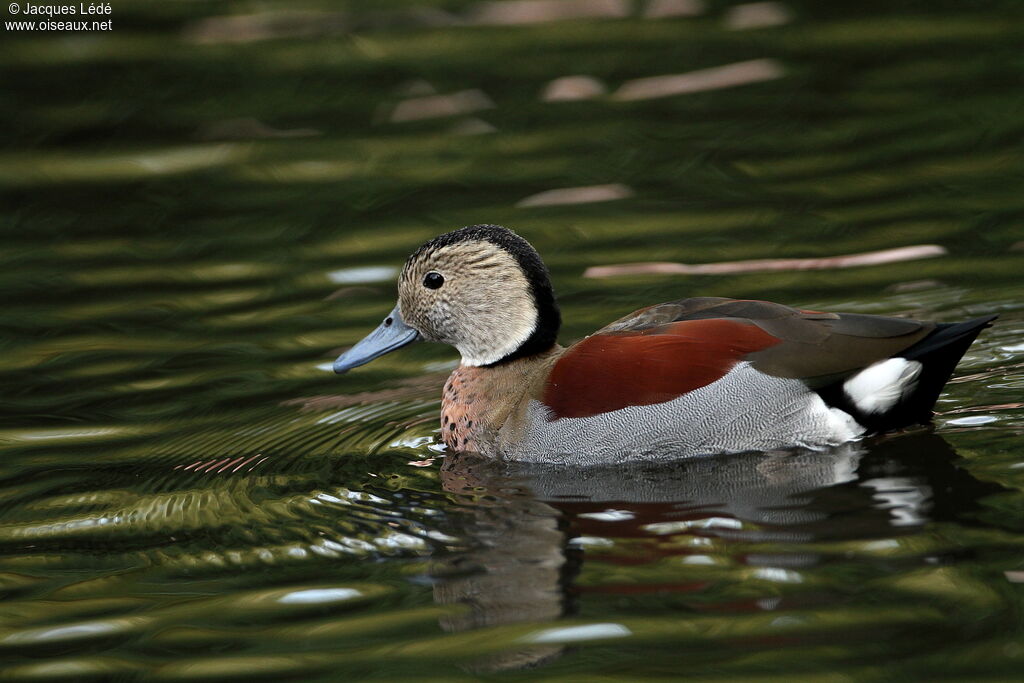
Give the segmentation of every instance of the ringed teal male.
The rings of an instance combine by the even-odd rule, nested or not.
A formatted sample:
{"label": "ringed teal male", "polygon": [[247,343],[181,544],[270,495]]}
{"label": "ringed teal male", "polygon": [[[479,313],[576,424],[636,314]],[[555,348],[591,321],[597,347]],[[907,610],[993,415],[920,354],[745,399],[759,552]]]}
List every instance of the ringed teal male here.
{"label": "ringed teal male", "polygon": [[448,448],[512,460],[587,463],[798,447],[821,448],[930,420],[936,398],[970,344],[995,315],[951,325],[869,315],[808,311],[770,302],[707,297],[685,299],[651,306],[629,314],[565,349],[556,342],[561,320],[546,267],[532,245],[512,231],[496,225],[472,225],[426,242],[407,259],[398,281],[398,303],[376,330],[334,361],[339,374],[420,339],[454,345],[463,358],[444,386],[441,417],[443,439]]}

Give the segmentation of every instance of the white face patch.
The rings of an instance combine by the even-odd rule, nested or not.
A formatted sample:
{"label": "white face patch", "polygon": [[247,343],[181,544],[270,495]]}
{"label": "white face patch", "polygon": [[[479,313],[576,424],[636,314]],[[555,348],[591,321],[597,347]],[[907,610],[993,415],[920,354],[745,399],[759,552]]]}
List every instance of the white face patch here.
{"label": "white face patch", "polygon": [[467,344],[460,344],[456,346],[462,357],[462,365],[478,367],[494,363],[516,351],[533,333],[536,328],[536,314],[534,313],[534,322],[510,319],[503,329],[499,329],[498,333],[504,335],[504,344],[495,340],[488,344],[471,345]]}
{"label": "white face patch", "polygon": [[921,362],[895,357],[873,364],[850,378],[843,385],[844,392],[861,412],[868,414],[884,413],[892,408],[913,391],[922,368]]}

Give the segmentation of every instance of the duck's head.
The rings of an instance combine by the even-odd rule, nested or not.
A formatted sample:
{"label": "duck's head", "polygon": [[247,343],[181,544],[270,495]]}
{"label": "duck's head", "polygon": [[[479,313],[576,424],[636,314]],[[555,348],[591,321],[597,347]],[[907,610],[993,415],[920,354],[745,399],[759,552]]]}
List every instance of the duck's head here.
{"label": "duck's head", "polygon": [[528,242],[508,229],[494,225],[474,225],[444,234],[424,244],[410,256],[402,270],[398,284],[398,303],[377,329],[338,358],[333,365],[335,372],[342,373],[420,339],[451,344],[461,353],[463,366],[489,366],[549,350],[556,342],[560,321],[547,270],[538,254]]}

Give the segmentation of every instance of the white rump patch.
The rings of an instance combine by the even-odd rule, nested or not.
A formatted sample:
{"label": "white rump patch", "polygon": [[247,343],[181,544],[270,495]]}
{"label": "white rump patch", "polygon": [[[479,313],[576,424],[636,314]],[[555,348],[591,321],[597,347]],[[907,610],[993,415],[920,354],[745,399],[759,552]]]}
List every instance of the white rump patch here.
{"label": "white rump patch", "polygon": [[920,362],[895,357],[873,364],[850,378],[842,385],[846,394],[860,411],[867,414],[882,413],[892,408],[915,388],[922,366]]}

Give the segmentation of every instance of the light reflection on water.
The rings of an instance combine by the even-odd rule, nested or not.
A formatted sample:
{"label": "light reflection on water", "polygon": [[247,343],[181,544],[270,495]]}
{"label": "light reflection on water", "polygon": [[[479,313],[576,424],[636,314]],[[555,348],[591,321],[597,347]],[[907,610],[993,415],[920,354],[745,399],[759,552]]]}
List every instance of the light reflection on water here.
{"label": "light reflection on water", "polygon": [[[1019,610],[1024,526],[1024,307],[1019,103],[1011,96],[1024,26],[1011,2],[980,10],[942,2],[925,7],[787,3],[451,3],[438,7],[238,9],[225,3],[116,6],[118,30],[99,37],[12,35],[1,58],[10,105],[0,109],[8,146],[0,152],[0,180],[13,201],[0,220],[3,347],[0,356],[0,668],[8,678],[49,679],[456,678],[497,671],[579,678],[707,677],[1016,678],[1024,652]],[[339,379],[329,362],[393,306],[394,276],[408,251],[433,234],[476,221],[508,224],[535,243],[551,267],[571,341],[640,306],[690,295],[767,298],[810,308],[957,320],[998,312],[1001,318],[970,350],[937,407],[936,426],[823,453],[777,453],[593,469],[501,465],[445,454],[436,437],[439,393],[454,356],[441,347],[409,348]],[[588,267],[653,260],[697,264],[755,259],[816,258],[935,243],[949,253],[929,260],[819,271],[583,278]]]}

